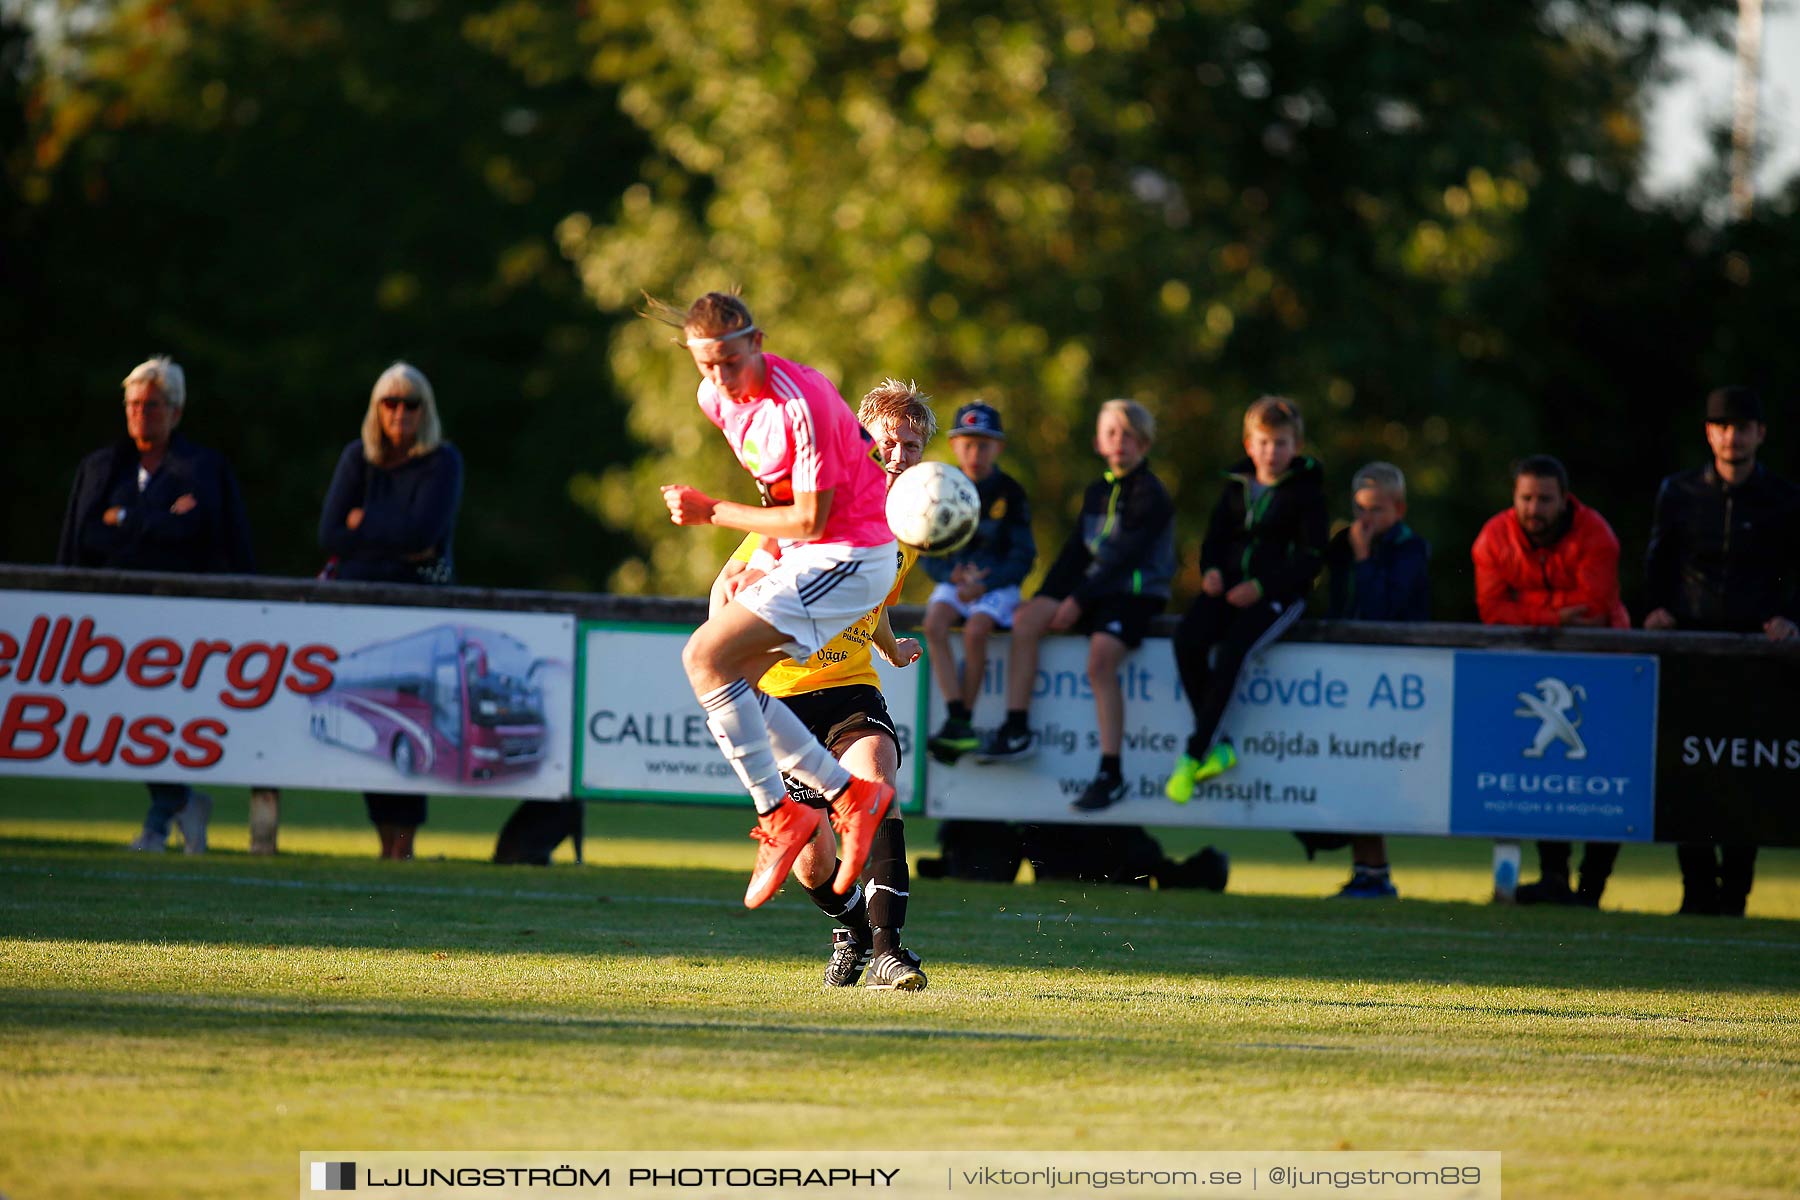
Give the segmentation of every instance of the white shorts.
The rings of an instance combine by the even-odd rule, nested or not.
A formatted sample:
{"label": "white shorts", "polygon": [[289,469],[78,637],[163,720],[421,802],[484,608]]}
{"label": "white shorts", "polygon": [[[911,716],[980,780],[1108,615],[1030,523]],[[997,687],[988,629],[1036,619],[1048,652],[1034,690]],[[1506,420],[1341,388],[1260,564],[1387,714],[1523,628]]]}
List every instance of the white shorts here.
{"label": "white shorts", "polygon": [[1012,627],[1014,613],[1021,600],[1021,589],[1015,585],[987,591],[972,602],[965,602],[958,597],[955,584],[938,583],[927,600],[928,605],[943,603],[949,606],[965,619],[977,613],[988,615],[1000,629],[1008,629]]}
{"label": "white shorts", "polygon": [[802,543],[787,545],[773,571],[736,595],[735,600],[789,639],[781,646],[797,661],[804,662],[848,627],[882,604],[892,588],[897,574],[899,553],[895,542],[871,547],[852,547],[834,543]]}

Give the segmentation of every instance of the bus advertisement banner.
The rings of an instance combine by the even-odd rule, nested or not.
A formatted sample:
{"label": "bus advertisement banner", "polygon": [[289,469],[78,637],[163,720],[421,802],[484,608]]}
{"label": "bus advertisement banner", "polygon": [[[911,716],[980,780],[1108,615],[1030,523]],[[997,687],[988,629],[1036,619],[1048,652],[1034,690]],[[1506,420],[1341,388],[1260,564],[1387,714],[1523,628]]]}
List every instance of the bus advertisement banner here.
{"label": "bus advertisement banner", "polygon": [[414,608],[37,592],[0,592],[0,774],[556,799],[569,796],[574,622],[571,616]]}
{"label": "bus advertisement banner", "polygon": [[[952,766],[930,764],[927,813],[940,818],[1350,832],[1375,827],[1389,833],[1443,834],[1449,832],[1454,650],[1315,644],[1276,645],[1244,666],[1220,730],[1232,736],[1241,762],[1233,771],[1199,785],[1185,806],[1167,800],[1162,787],[1193,726],[1168,639],[1152,637],[1124,661],[1119,674],[1125,705],[1121,765],[1130,790],[1125,800],[1099,813],[1079,814],[1069,808],[1098,771],[1100,752],[1092,693],[1086,677],[1087,639],[1055,636],[1042,643],[1030,716],[1035,753],[1027,759],[987,764],[971,753]],[[1002,720],[1009,638],[990,640],[987,669],[974,721],[984,731]],[[934,688],[929,721],[934,728],[946,713]]]}
{"label": "bus advertisement banner", "polygon": [[[746,790],[722,757],[683,671],[680,654],[692,627],[584,621],[579,632],[579,738],[576,750],[575,795],[591,799],[645,800],[748,805]],[[921,812],[923,765],[922,709],[929,679],[927,660],[896,669],[875,655],[875,664],[885,702],[899,737],[902,765],[896,794],[904,812]]]}

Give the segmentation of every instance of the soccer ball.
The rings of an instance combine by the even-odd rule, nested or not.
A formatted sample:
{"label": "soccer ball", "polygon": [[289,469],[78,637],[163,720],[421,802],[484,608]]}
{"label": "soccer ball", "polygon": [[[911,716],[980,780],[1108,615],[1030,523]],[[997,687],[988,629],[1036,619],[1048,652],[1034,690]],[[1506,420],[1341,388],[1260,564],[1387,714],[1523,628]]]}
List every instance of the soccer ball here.
{"label": "soccer ball", "polygon": [[980,520],[980,502],[975,485],[956,467],[936,461],[914,466],[899,476],[888,492],[885,509],[889,527],[899,541],[927,555],[949,554],[965,545],[974,534]]}

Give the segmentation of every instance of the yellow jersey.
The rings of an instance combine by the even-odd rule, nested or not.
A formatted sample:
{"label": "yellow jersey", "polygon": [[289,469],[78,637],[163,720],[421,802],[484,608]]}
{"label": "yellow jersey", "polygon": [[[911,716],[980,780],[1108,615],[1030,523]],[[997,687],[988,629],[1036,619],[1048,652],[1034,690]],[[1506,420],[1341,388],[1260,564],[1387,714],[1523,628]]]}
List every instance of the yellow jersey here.
{"label": "yellow jersey", "polygon": [[[882,610],[898,602],[906,574],[919,556],[916,550],[898,543],[898,567],[894,584],[882,604],[848,627],[803,663],[788,658],[770,668],[757,685],[761,691],[778,698],[858,684],[879,687],[879,679],[872,661],[872,641]],[[762,535],[749,534],[732,557],[732,561],[749,562],[764,540]]]}

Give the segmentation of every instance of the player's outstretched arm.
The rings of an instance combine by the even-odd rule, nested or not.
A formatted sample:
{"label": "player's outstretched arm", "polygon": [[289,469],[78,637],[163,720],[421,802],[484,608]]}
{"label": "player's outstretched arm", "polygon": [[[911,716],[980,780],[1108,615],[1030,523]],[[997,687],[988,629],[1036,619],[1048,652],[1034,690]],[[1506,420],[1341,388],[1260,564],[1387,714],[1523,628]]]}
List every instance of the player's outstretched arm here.
{"label": "player's outstretched arm", "polygon": [[872,637],[872,643],[885,660],[895,667],[908,667],[920,658],[922,649],[918,641],[912,638],[896,638],[891,626],[887,609],[883,608],[880,612]]}
{"label": "player's outstretched arm", "polygon": [[834,496],[833,488],[811,493],[796,491],[792,505],[761,507],[714,499],[686,485],[664,485],[661,490],[675,525],[711,525],[793,541],[815,541],[823,534]]}
{"label": "player's outstretched arm", "polygon": [[828,489],[817,492],[795,491],[793,504],[773,507],[761,507],[725,501],[717,502],[710,523],[724,527],[791,541],[815,541],[823,534],[832,505],[834,490]]}

